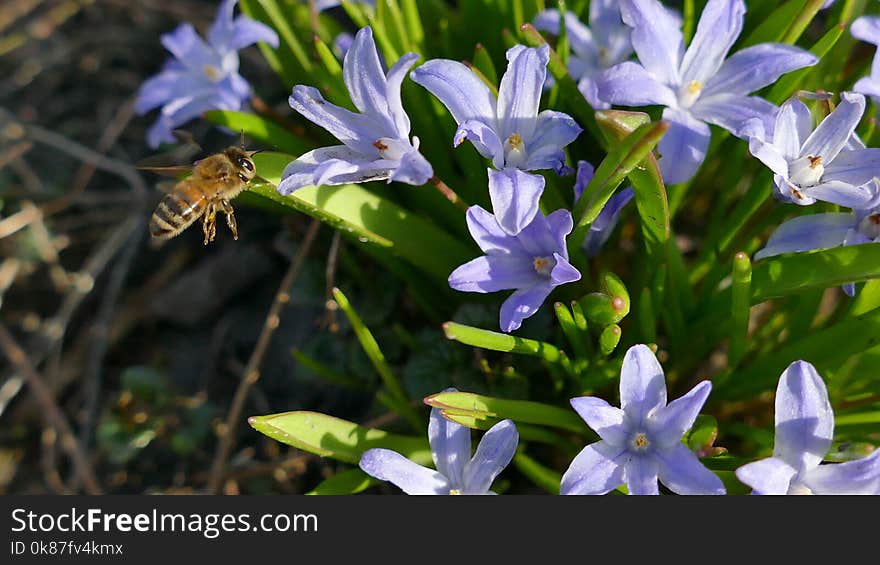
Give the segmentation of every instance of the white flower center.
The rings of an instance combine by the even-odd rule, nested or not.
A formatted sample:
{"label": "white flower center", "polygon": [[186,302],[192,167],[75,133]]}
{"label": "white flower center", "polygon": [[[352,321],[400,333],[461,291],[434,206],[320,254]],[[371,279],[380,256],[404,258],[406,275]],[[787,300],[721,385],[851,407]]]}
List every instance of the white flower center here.
{"label": "white flower center", "polygon": [[650,447],[650,443],[645,432],[638,432],[632,436],[631,445],[636,451],[645,451]]}
{"label": "white flower center", "polygon": [[867,216],[859,223],[859,231],[868,238],[873,239],[880,237],[880,211]]}
{"label": "white flower center", "polygon": [[379,138],[372,144],[379,152],[380,157],[387,160],[400,160],[404,155],[410,151],[409,147],[397,140],[389,138]]}
{"label": "white flower center", "polygon": [[451,495],[462,495],[462,491],[459,489],[450,489],[448,494]]}
{"label": "white flower center", "polygon": [[556,265],[556,260],[551,256],[546,257],[535,257],[533,260],[533,267],[537,273],[546,276],[550,276],[552,270]]}
{"label": "white flower center", "polygon": [[814,495],[813,491],[805,485],[801,483],[797,482],[793,482],[790,486],[788,492],[789,495]]}
{"label": "white flower center", "polygon": [[612,59],[611,59],[609,50],[603,46],[598,48],[598,57],[599,63],[602,68],[609,68],[613,63]]}
{"label": "white flower center", "polygon": [[823,158],[820,156],[807,155],[796,160],[790,164],[789,175],[789,181],[793,184],[802,188],[806,188],[814,186],[820,183],[824,172]]}
{"label": "white flower center", "polygon": [[222,77],[222,73],[220,69],[213,65],[209,64],[205,64],[203,68],[203,73],[208,77],[210,81],[214,82],[218,82]]}
{"label": "white flower center", "polygon": [[518,167],[526,161],[526,151],[524,142],[521,135],[518,133],[512,133],[507,139],[504,144],[505,160],[506,165],[512,167]]}
{"label": "white flower center", "polygon": [[702,91],[704,85],[697,81],[691,81],[681,87],[678,94],[679,100],[679,104],[684,108],[690,108],[696,101],[699,97]]}

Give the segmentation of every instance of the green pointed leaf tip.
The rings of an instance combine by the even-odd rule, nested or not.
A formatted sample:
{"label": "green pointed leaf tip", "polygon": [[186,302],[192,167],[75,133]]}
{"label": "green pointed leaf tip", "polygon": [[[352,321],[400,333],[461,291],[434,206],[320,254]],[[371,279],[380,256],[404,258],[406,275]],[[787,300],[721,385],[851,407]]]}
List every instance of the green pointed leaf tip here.
{"label": "green pointed leaf tip", "polygon": [[381,430],[366,428],[352,422],[316,412],[306,411],[289,412],[248,418],[248,423],[256,430],[277,441],[323,457],[329,457],[356,465],[364,451],[371,448],[385,448],[394,450],[420,464],[429,464],[432,459],[426,438],[395,435]]}
{"label": "green pointed leaf tip", "polygon": [[584,434],[589,432],[584,423],[572,410],[559,408],[551,405],[530,401],[511,400],[489,397],[467,392],[444,392],[425,397],[424,402],[430,406],[450,411],[458,415],[470,414],[477,420],[488,418],[509,419],[519,422],[557,427]]}
{"label": "green pointed leaf tip", "polygon": [[620,326],[613,324],[605,328],[600,335],[599,341],[600,345],[600,350],[603,356],[608,356],[615,350],[620,341],[622,333]]}
{"label": "green pointed leaf tip", "polygon": [[619,296],[612,297],[604,293],[596,293],[589,294],[581,298],[579,302],[589,323],[600,326],[606,326],[620,322],[629,312],[629,300]]}

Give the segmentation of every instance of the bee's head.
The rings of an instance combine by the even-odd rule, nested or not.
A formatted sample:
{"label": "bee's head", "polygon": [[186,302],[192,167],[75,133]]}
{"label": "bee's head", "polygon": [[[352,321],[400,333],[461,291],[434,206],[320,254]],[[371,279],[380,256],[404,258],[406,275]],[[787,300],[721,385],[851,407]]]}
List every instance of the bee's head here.
{"label": "bee's head", "polygon": [[233,164],[240,179],[246,183],[253,179],[256,174],[256,168],[252,156],[259,151],[254,151],[250,152],[238,147],[231,146],[224,152]]}

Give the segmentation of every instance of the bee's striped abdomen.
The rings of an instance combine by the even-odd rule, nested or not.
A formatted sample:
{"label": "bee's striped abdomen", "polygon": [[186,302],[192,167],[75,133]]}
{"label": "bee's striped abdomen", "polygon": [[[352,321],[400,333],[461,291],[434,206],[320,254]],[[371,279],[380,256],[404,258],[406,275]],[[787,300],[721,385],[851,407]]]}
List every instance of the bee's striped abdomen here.
{"label": "bee's striped abdomen", "polygon": [[193,185],[187,183],[178,186],[175,191],[166,195],[160,202],[152,215],[149,227],[152,237],[160,239],[169,239],[179,234],[203,214],[206,208],[206,200],[201,192]]}

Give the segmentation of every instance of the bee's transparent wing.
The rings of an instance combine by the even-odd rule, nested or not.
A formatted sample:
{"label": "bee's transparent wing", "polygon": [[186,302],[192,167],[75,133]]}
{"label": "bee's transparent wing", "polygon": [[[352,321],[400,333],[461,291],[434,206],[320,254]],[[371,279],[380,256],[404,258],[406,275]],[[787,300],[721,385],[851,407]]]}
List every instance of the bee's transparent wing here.
{"label": "bee's transparent wing", "polygon": [[202,151],[200,145],[195,141],[190,133],[183,130],[176,130],[172,132],[181,144],[167,152],[146,158],[137,163],[137,168],[163,175],[178,178],[192,171],[194,157]]}

